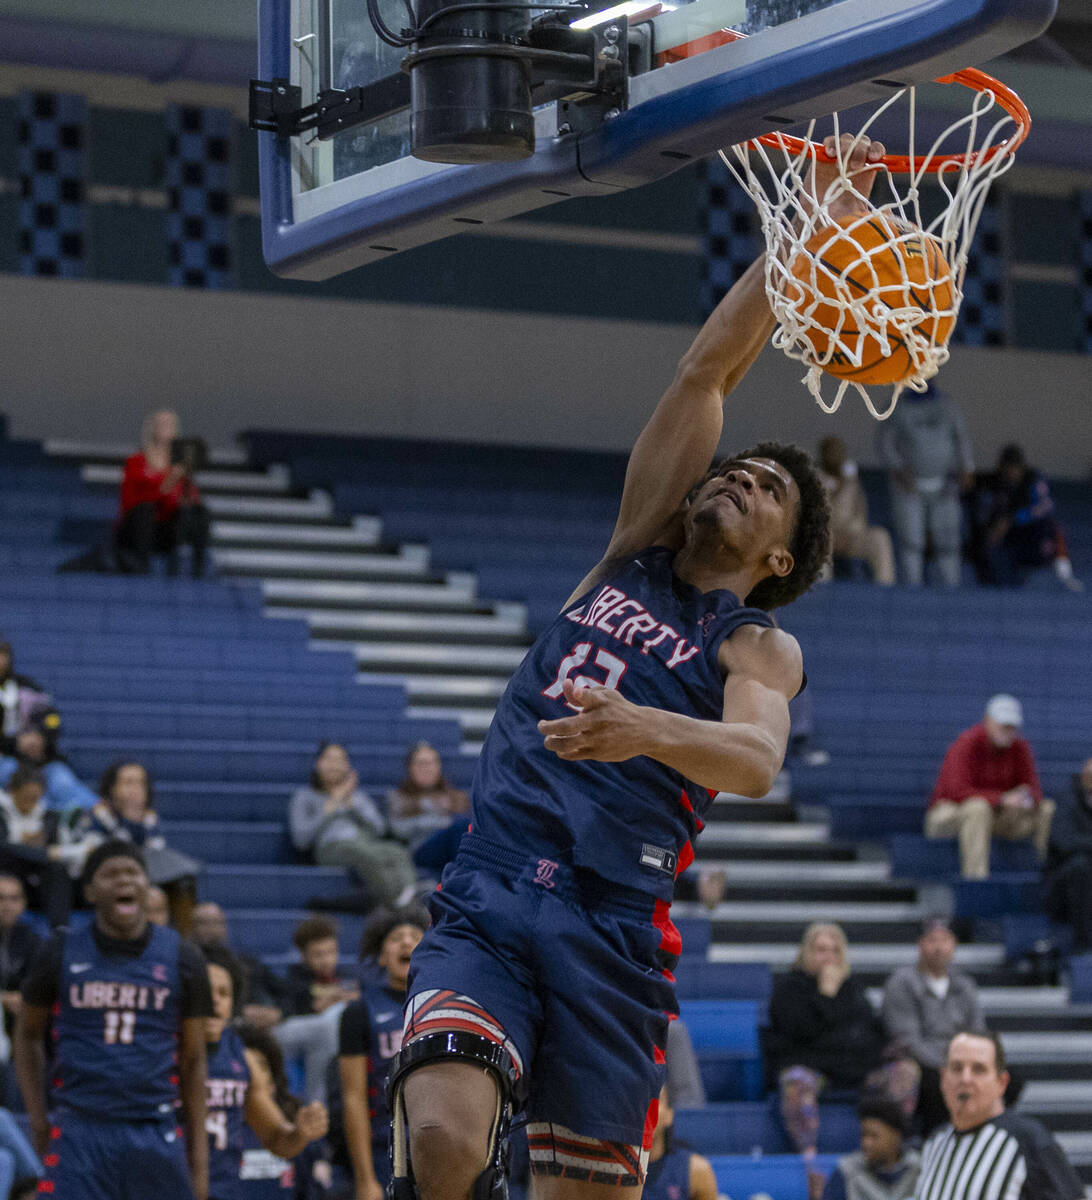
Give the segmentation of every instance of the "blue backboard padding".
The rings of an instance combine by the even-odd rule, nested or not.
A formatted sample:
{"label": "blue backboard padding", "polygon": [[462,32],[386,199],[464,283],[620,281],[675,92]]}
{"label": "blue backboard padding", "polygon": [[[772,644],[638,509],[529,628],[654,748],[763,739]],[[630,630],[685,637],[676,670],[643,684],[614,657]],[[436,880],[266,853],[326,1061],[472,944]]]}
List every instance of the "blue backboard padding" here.
{"label": "blue backboard padding", "polygon": [[[653,181],[714,150],[806,118],[888,96],[891,89],[872,80],[922,81],[989,59],[1037,35],[1053,17],[1057,0],[926,0],[909,10],[891,0],[846,0],[843,4],[767,31],[748,42],[722,47],[676,65],[633,78],[630,109],[591,133],[541,141],[533,157],[518,162],[450,167],[373,196],[359,197],[334,210],[299,223],[293,221],[288,143],[269,133],[259,134],[264,254],[268,265],[280,275],[319,280],[388,255],[384,245],[399,251],[460,232],[457,217],[489,222],[557,201],[543,189],[574,195],[603,194]],[[289,0],[260,0],[259,71],[265,79],[289,75]],[[669,79],[673,89],[655,95]]]}

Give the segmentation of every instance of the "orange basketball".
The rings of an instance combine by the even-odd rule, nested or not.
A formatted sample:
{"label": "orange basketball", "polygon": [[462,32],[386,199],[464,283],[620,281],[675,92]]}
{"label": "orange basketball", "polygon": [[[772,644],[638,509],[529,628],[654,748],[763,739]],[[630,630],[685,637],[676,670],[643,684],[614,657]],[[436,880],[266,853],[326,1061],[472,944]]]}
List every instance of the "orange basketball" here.
{"label": "orange basketball", "polygon": [[[825,373],[864,384],[894,384],[912,377],[915,367],[912,354],[896,329],[887,328],[887,346],[877,334],[878,325],[857,330],[854,315],[842,306],[851,299],[872,298],[893,309],[916,307],[926,314],[914,323],[914,329],[933,345],[944,345],[950,336],[955,319],[951,312],[954,300],[952,272],[935,238],[878,212],[869,217],[849,216],[816,232],[792,262],[791,273],[802,284],[797,288],[790,285],[790,297],[807,320],[801,332]],[[843,346],[861,354],[860,366],[854,365]],[[828,362],[824,362],[833,336],[838,342]]]}

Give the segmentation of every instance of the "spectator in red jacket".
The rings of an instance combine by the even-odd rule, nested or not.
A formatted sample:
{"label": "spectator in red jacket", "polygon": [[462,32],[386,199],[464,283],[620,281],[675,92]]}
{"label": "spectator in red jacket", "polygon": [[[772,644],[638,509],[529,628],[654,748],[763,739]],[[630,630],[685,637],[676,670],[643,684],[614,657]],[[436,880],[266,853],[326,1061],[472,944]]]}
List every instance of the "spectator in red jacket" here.
{"label": "spectator in red jacket", "polygon": [[1020,702],[1010,695],[1000,694],[990,698],[983,721],[962,733],[947,751],[925,815],[925,835],[932,838],[959,837],[962,876],[977,879],[988,878],[990,842],[993,835],[1012,840],[1032,839],[1041,858],[1045,857],[1055,802],[1043,797],[1030,745],[1020,733],[1024,720]]}
{"label": "spectator in red jacket", "polygon": [[120,512],[115,538],[118,565],[123,572],[145,574],[148,570],[152,553],[166,555],[169,575],[178,573],[178,547],[188,543],[192,548],[192,573],[196,579],[203,575],[210,528],[210,517],[193,478],[195,467],[195,443],[192,439],[180,444],[181,458],[173,452],[179,435],[178,417],[172,411],[160,411],[150,415],[144,422],[141,451],[127,458],[121,483]]}

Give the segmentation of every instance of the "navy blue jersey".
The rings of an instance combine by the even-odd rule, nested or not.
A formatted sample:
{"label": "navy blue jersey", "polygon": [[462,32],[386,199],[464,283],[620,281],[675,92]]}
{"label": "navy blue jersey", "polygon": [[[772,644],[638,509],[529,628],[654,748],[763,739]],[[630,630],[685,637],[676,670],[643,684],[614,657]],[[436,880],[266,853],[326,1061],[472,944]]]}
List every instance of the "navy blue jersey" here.
{"label": "navy blue jersey", "polygon": [[180,1007],[179,933],[168,927],[153,926],[147,943],[138,955],[119,955],[102,951],[89,925],[69,931],[64,941],[54,1033],[56,1042],[55,1099],[58,1106],[81,1111],[102,1120],[155,1120],[174,1111],[178,1098],[177,1052],[181,1020]]}
{"label": "navy blue jersey", "polygon": [[693,860],[692,842],[711,794],[671,768],[644,755],[616,763],[562,760],[544,746],[536,722],[572,715],[562,691],[565,678],[580,686],[601,685],[616,689],[631,702],[701,719],[721,719],[724,679],[716,659],[722,641],[747,623],[771,628],[774,623],[766,612],[743,606],[731,591],[703,592],[678,578],[671,569],[675,551],[655,546],[618,563],[607,579],[568,607],[538,639],[511,680],[494,717],[479,760],[473,787],[473,830],[482,837],[536,857],[564,859],[607,880],[671,901],[675,875]]}
{"label": "navy blue jersey", "polygon": [[690,1192],[690,1168],[691,1152],[687,1149],[679,1148],[668,1151],[661,1158],[648,1164],[642,1200],[689,1200]]}
{"label": "navy blue jersey", "polygon": [[245,1115],[244,1111],[250,1074],[245,1057],[245,1048],[238,1034],[232,1028],[225,1028],[218,1043],[208,1048],[206,1092],[206,1124],[209,1146],[209,1196],[214,1200],[232,1200],[239,1195],[239,1176],[244,1144]]}
{"label": "navy blue jersey", "polygon": [[[372,1131],[373,1153],[377,1174],[384,1181],[391,1119],[386,1097],[386,1087],[391,1064],[401,1045],[405,994],[381,982],[367,985],[359,999],[348,1004],[340,1019],[338,1056],[366,1056],[369,1111]],[[331,1102],[332,1122],[338,1127],[335,1138],[344,1136],[339,1077],[336,1082],[336,1098]]]}

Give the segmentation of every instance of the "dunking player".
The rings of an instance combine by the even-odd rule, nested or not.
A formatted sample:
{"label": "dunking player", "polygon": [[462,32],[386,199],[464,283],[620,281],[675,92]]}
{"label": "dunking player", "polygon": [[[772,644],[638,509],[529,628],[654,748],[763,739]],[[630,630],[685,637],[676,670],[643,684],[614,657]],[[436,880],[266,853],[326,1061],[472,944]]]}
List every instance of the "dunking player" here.
{"label": "dunking player", "polygon": [[[670,969],[682,946],[668,915],[675,877],[692,859],[691,841],[714,792],[763,796],[781,766],[789,730],[788,703],[804,682],[799,646],[767,614],[801,594],[817,577],[828,548],[828,511],[821,481],[803,450],[764,442],[708,471],[721,433],[723,399],[739,382],[774,329],[759,261],[734,286],[700,332],[631,454],[616,527],[606,553],[523,660],[498,707],[475,774],[472,827],[432,901],[434,925],[413,956],[404,1039],[393,1081],[395,1200],[486,1200],[500,1185],[504,1115],[509,1101],[524,1101],[535,1191],[547,1200],[593,1200],[607,1188],[642,1185],[662,1081],[667,1023],[676,1009]],[[850,160],[854,172],[880,156],[882,146],[861,141]],[[812,185],[822,197],[837,169],[819,165]],[[845,197],[836,216],[861,204]]]}
{"label": "dunking player", "polygon": [[[92,850],[83,873],[87,894],[94,908],[94,920],[83,928],[60,931],[43,947],[25,979],[15,1039],[15,1064],[35,1143],[47,1169],[38,1190],[68,1200],[205,1200],[208,1191],[205,1122],[205,1019],[213,1014],[202,952],[170,928],[150,924],[144,911],[148,880],[141,851],[132,842],[108,841]],[[46,1116],[45,1035],[53,1012],[52,1126]]]}

